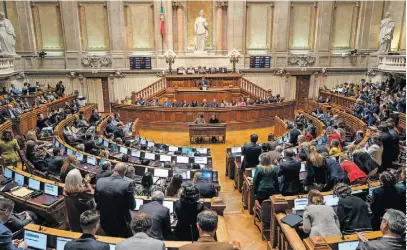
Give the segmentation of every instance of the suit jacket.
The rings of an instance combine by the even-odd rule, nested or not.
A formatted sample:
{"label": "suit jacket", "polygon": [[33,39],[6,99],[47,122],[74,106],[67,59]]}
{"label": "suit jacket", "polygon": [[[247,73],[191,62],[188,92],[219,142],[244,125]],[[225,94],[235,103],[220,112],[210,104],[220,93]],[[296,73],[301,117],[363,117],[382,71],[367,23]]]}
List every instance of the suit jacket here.
{"label": "suit jacket", "polygon": [[289,134],[289,139],[290,137],[289,143],[293,145],[294,146],[298,146],[298,140],[297,140],[299,135],[301,135],[301,133],[298,129],[294,129],[292,130],[291,130]]}
{"label": "suit jacket", "polygon": [[259,163],[259,157],[261,153],[261,146],[256,144],[257,143],[248,143],[250,144],[245,144],[242,149],[242,154],[244,157],[244,159],[242,165],[242,169],[244,172],[245,168],[252,168],[256,167]]}
{"label": "suit jacket", "polygon": [[111,171],[113,170],[102,170],[102,171],[96,174],[95,179],[96,183],[100,178],[108,177],[111,176],[113,172]]}
{"label": "suit jacket", "polygon": [[89,234],[82,234],[80,238],[78,239],[67,242],[65,246],[64,245],[64,250],[109,250],[110,248],[109,244],[100,242],[96,240],[96,239],[93,235]]}
{"label": "suit jacket", "polygon": [[12,243],[12,239],[13,235],[11,231],[1,223],[0,224],[0,249],[9,250],[22,250],[22,248],[16,248]]}
{"label": "suit jacket", "polygon": [[96,206],[94,198],[92,194],[85,192],[78,192],[76,193],[64,193],[64,199],[70,230],[74,232],[82,232],[82,229],[80,225],[80,216],[84,211],[95,209]]}
{"label": "suit jacket", "polygon": [[170,212],[168,208],[163,206],[159,202],[155,201],[152,201],[148,203],[143,205],[139,207],[139,213],[144,212],[148,214],[152,217],[152,225],[151,232],[150,236],[151,236],[156,239],[162,240],[164,239],[168,239],[168,235],[171,233],[171,229]]}
{"label": "suit jacket", "polygon": [[196,184],[199,190],[201,198],[213,198],[216,194],[216,192],[215,187],[213,183],[209,183],[204,181],[200,181],[196,183]]}
{"label": "suit jacket", "polygon": [[286,161],[282,161],[280,164],[280,168],[279,173],[278,175],[282,177],[280,183],[280,190],[283,195],[289,195],[298,194],[300,190],[300,184],[299,175],[301,167],[301,162],[297,161],[292,158],[286,158]]}
{"label": "suit jacket", "polygon": [[380,138],[382,139],[383,149],[382,159],[381,170],[382,171],[392,166],[392,162],[394,159],[394,142],[393,138],[391,134],[387,132],[380,134]]}
{"label": "suit jacket", "polygon": [[339,219],[341,231],[345,234],[350,234],[356,232],[368,231],[372,231],[367,204],[360,198],[352,195],[344,198],[340,198],[337,209],[337,214]]}
{"label": "suit jacket", "polygon": [[64,159],[62,157],[58,156],[53,156],[48,159],[47,160],[47,170],[57,175],[59,175],[61,171],[61,168],[64,163]]}
{"label": "suit jacket", "polygon": [[135,208],[136,204],[134,196],[134,184],[123,179],[119,176],[110,176],[98,180],[96,186],[95,196],[98,208],[100,212],[100,224],[108,236],[127,238],[131,236],[131,231],[129,226],[131,219],[130,210]]}
{"label": "suit jacket", "polygon": [[120,242],[116,245],[116,250],[126,250],[130,249],[135,250],[164,250],[165,246],[163,242],[150,237],[146,234],[141,232],[137,233],[133,236]]}
{"label": "suit jacket", "polygon": [[199,237],[198,241],[191,244],[188,244],[180,247],[179,250],[231,250],[233,249],[233,245],[228,243],[222,242],[216,242],[214,238],[209,236]]}
{"label": "suit jacket", "polygon": [[357,248],[357,250],[384,250],[382,249],[391,250],[402,250],[406,249],[406,241],[400,238],[382,237],[382,238],[375,240],[370,240],[366,243],[360,242]]}
{"label": "suit jacket", "polygon": [[197,215],[201,212],[205,210],[205,206],[202,202],[188,203],[180,200],[176,200],[174,204],[174,210],[176,217],[178,221],[175,229],[175,233],[179,240],[186,241],[191,241],[191,225],[192,227],[192,235],[194,241],[198,240],[199,235],[198,230],[196,225],[197,221]]}

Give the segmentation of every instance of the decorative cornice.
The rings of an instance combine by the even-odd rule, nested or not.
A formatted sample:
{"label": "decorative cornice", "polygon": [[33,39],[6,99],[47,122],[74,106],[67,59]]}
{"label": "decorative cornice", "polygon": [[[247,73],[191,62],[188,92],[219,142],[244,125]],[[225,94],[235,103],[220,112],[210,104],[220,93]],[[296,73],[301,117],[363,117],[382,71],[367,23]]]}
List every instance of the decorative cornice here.
{"label": "decorative cornice", "polygon": [[216,3],[216,7],[223,8],[227,8],[228,6],[228,2],[226,1],[217,1]]}
{"label": "decorative cornice", "polygon": [[301,55],[295,54],[290,54],[288,58],[288,64],[293,65],[297,65],[301,67],[305,67],[311,65],[313,65],[315,62],[315,56],[312,56],[308,54]]}
{"label": "decorative cornice", "polygon": [[96,68],[107,67],[111,66],[111,58],[107,56],[99,56],[94,55],[90,56],[85,56],[81,58],[81,60],[82,66],[87,67]]}
{"label": "decorative cornice", "polygon": [[182,8],[186,7],[185,6],[185,2],[183,1],[174,1],[173,3],[172,1],[172,5],[173,9]]}

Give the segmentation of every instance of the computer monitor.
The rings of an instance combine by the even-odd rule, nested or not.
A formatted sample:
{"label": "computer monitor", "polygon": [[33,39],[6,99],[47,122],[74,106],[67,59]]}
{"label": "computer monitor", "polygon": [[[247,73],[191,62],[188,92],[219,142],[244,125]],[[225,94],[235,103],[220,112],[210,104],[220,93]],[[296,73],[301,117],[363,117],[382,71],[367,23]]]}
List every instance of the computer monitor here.
{"label": "computer monitor", "polygon": [[119,151],[121,152],[119,153],[127,154],[128,152],[128,148],[121,146]]}
{"label": "computer monitor", "polygon": [[140,145],[144,145],[148,143],[147,142],[145,139],[141,139],[140,141]]}
{"label": "computer monitor", "polygon": [[73,151],[72,150],[68,148],[67,151],[67,155],[74,155]]}
{"label": "computer monitor", "polygon": [[139,141],[140,143],[140,136],[138,135],[136,135],[134,140],[138,143]]}
{"label": "computer monitor", "polygon": [[256,168],[252,168],[251,171],[252,171],[251,175],[252,173],[251,177],[254,178],[256,170]]}
{"label": "computer monitor", "polygon": [[171,156],[169,155],[160,155],[160,161],[163,162],[171,162]]}
{"label": "computer monitor", "polygon": [[6,168],[5,167],[4,173],[4,177],[8,178],[12,178],[13,173],[10,169]]}
{"label": "computer monitor", "polygon": [[342,242],[338,243],[338,250],[356,250],[359,244],[359,241],[352,241],[350,242]]}
{"label": "computer monitor", "polygon": [[186,153],[192,153],[193,151],[193,149],[189,147],[182,147],[182,153],[188,154]]}
{"label": "computer monitor", "polygon": [[40,233],[26,230],[24,232],[24,240],[28,247],[31,248],[42,250],[46,250],[47,248],[47,235],[45,234]]}
{"label": "computer monitor", "polygon": [[176,162],[179,163],[184,164],[188,164],[189,162],[189,157],[181,156],[177,156],[176,158]]}
{"label": "computer monitor", "polygon": [[282,137],[283,141],[284,142],[288,142],[289,140],[288,136],[284,136]]}
{"label": "computer monitor", "polygon": [[277,142],[279,143],[277,144],[283,144],[283,139],[281,138],[279,138]]}
{"label": "computer monitor", "polygon": [[97,161],[96,158],[88,156],[87,159],[87,161],[85,161],[89,164],[96,166],[97,165]]}
{"label": "computer monitor", "polygon": [[111,150],[115,152],[119,151],[118,150],[118,146],[116,144],[112,143],[110,145]]}
{"label": "computer monitor", "polygon": [[155,160],[155,154],[153,153],[145,152],[145,157],[144,158],[148,160]]}
{"label": "computer monitor", "polygon": [[177,169],[176,171],[175,169],[173,174],[175,175],[176,174],[180,174],[182,176],[183,180],[188,180],[192,179],[190,177],[190,171],[188,170]]}
{"label": "computer monitor", "polygon": [[324,197],[325,205],[332,206],[337,206],[339,201],[339,197],[338,197],[334,195],[327,195],[325,196]]}
{"label": "computer monitor", "polygon": [[59,147],[60,145],[59,141],[57,139],[55,142],[55,147]]}
{"label": "computer monitor", "polygon": [[203,179],[208,181],[212,181],[213,175],[213,171],[209,170],[200,170],[202,171],[198,171],[202,173],[202,175]]}
{"label": "computer monitor", "polygon": [[298,199],[294,199],[294,209],[298,211],[306,210],[305,209],[305,208],[308,204],[308,199],[306,198],[296,198]]}
{"label": "computer monitor", "polygon": [[137,211],[139,210],[140,206],[144,204],[144,200],[142,199],[135,198],[136,206],[134,210]]}
{"label": "computer monitor", "polygon": [[45,182],[44,189],[44,193],[52,196],[58,196],[58,186],[53,185],[46,183]]}
{"label": "computer monitor", "polygon": [[174,208],[174,201],[166,200],[163,201],[163,206],[168,208],[170,212],[170,214],[173,214]]}
{"label": "computer monitor", "polygon": [[179,148],[176,146],[169,146],[168,151],[173,152],[178,151]]}
{"label": "computer monitor", "polygon": [[380,186],[375,186],[377,187],[373,187],[369,188],[369,196],[372,196],[373,195],[373,191],[378,188],[380,188]]}
{"label": "computer monitor", "polygon": [[77,151],[76,156],[78,161],[83,161],[84,157],[84,155],[78,152]]}
{"label": "computer monitor", "polygon": [[165,169],[161,169],[158,168],[154,169],[154,176],[156,177],[160,177],[167,178],[169,175],[169,171]]}
{"label": "computer monitor", "polygon": [[232,147],[231,150],[232,155],[233,154],[240,153],[242,152],[242,148],[240,147]]}
{"label": "computer monitor", "polygon": [[155,145],[155,143],[150,141],[148,141],[147,144],[148,147],[154,147]]}
{"label": "computer monitor", "polygon": [[37,190],[39,191],[40,189],[40,181],[30,178],[29,179],[28,186],[30,189]]}
{"label": "computer monitor", "polygon": [[60,149],[61,147],[61,152],[64,153],[66,152],[66,150],[65,146],[61,145]]}
{"label": "computer monitor", "polygon": [[103,146],[106,148],[110,147],[109,146],[109,141],[105,140],[103,142]]}
{"label": "computer monitor", "polygon": [[102,167],[104,162],[106,161],[104,159],[100,159],[99,162],[99,166]]}
{"label": "computer monitor", "polygon": [[114,244],[109,244],[110,250],[115,250],[116,245]]}
{"label": "computer monitor", "polygon": [[206,164],[208,163],[207,158],[208,157],[194,157],[194,163],[199,164]]}
{"label": "computer monitor", "polygon": [[131,152],[131,156],[134,157],[136,157],[140,158],[141,155],[139,150],[132,150]]}
{"label": "computer monitor", "polygon": [[14,178],[14,182],[18,184],[19,186],[23,186],[24,184],[25,177],[23,175],[16,173],[15,172]]}
{"label": "computer monitor", "polygon": [[205,155],[208,153],[208,149],[206,148],[195,148],[197,149],[195,150],[201,154],[205,154]]}
{"label": "computer monitor", "polygon": [[98,138],[98,143],[101,144],[103,143],[103,138],[99,137]]}
{"label": "computer monitor", "polygon": [[64,246],[70,241],[72,240],[72,239],[60,237],[57,237],[56,242],[56,250],[64,250]]}

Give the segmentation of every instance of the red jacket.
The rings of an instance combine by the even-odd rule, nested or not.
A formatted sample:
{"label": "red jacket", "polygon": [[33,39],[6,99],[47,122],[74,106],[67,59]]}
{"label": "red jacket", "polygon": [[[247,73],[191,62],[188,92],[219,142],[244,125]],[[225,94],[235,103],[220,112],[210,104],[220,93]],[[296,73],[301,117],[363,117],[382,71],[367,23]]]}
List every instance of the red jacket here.
{"label": "red jacket", "polygon": [[345,161],[341,163],[341,166],[347,174],[350,181],[351,182],[352,182],[359,178],[367,177],[366,175],[354,162],[350,161]]}

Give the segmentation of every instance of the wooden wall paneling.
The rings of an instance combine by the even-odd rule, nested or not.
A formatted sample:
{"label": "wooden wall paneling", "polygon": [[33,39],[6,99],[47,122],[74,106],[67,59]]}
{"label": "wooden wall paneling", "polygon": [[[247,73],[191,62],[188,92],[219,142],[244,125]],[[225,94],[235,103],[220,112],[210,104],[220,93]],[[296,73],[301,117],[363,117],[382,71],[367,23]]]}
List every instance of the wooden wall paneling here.
{"label": "wooden wall paneling", "polygon": [[107,77],[102,77],[101,79],[102,83],[102,87],[103,99],[104,112],[110,112],[109,94],[108,79]]}

